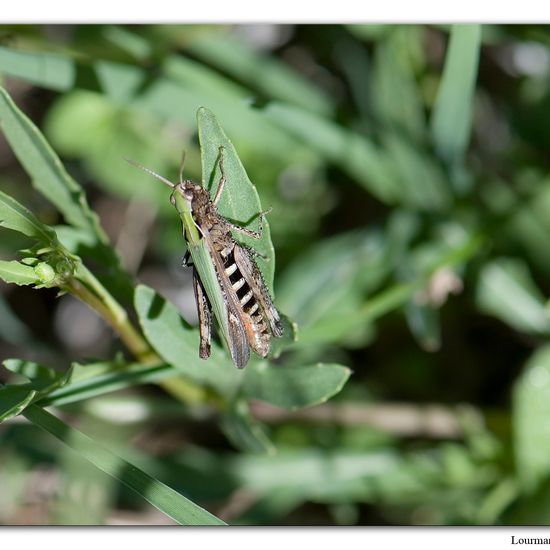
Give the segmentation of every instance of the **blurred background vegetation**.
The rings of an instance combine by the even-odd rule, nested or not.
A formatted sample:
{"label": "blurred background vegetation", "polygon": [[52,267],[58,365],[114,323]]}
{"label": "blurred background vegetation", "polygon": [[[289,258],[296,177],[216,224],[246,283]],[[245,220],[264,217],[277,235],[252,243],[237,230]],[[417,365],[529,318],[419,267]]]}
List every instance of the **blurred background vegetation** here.
{"label": "blurred background vegetation", "polygon": [[[0,26],[0,76],[17,105],[39,127],[70,173],[81,185],[129,273],[167,297],[192,324],[197,320],[189,271],[180,267],[184,249],[180,225],[163,188],[122,161],[127,156],[175,180],[182,150],[187,150],[186,176],[200,182],[201,170],[195,115],[199,106],[209,107],[231,139],[265,207],[273,206],[269,219],[276,256],[275,293],[277,306],[298,323],[299,339],[281,358],[283,364],[339,363],[353,372],[339,394],[324,403],[295,411],[251,400],[251,417],[271,441],[261,452],[240,444],[219,423],[219,411],[208,401],[181,402],[158,387],[143,384],[60,408],[63,418],[229,523],[250,525],[543,524],[550,522],[550,310],[546,302],[550,287],[550,165],[550,30],[544,26],[276,25],[117,26]],[[0,523],[5,524],[165,524],[173,521],[20,416],[0,425]],[[21,357],[63,370],[71,363],[110,360],[124,347],[97,314],[70,295],[0,283],[0,358]],[[7,142],[0,136],[0,187],[50,225],[62,223],[58,211],[33,188]],[[11,258],[24,241],[18,233],[1,230],[1,258]]]}

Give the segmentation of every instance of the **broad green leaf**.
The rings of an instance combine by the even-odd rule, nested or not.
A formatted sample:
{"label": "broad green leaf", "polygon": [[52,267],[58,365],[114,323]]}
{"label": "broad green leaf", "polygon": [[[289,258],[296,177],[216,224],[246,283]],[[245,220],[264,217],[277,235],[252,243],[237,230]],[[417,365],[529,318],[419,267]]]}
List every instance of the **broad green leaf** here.
{"label": "broad green leaf", "polygon": [[243,392],[248,398],[261,400],[286,409],[294,409],[323,403],[340,391],[348,379],[351,373],[350,369],[341,365],[320,363],[315,365],[295,367],[291,366],[270,366],[265,363],[257,363],[248,368],[243,384]]}
{"label": "broad green leaf", "polygon": [[0,47],[0,72],[14,77],[23,79],[31,83],[47,88],[59,91],[64,91],[70,89],[74,84],[76,76],[76,68],[74,62],[65,56],[54,53],[34,52],[29,52],[21,51],[4,47]]}
{"label": "broad green leaf", "polygon": [[21,263],[17,261],[8,261],[0,260],[0,279],[7,283],[14,283],[20,285],[33,285],[41,283],[41,278],[37,275],[33,267]]}
{"label": "broad green leaf", "polygon": [[161,357],[168,363],[174,366],[178,371],[196,382],[214,388],[222,394],[227,395],[233,392],[240,378],[240,373],[231,365],[231,361],[218,346],[212,345],[212,355],[206,362],[198,357],[199,339],[198,331],[183,320],[174,306],[157,294],[150,288],[140,284],[136,289],[135,296],[135,306],[141,326],[147,339]]}
{"label": "broad green leaf", "polygon": [[0,226],[23,233],[27,236],[35,239],[46,246],[56,247],[57,242],[56,234],[53,229],[42,223],[35,217],[33,213],[10,196],[0,191]]}
{"label": "broad green leaf", "polygon": [[472,119],[472,108],[475,85],[477,76],[481,37],[481,25],[452,25],[451,34],[442,77],[432,114],[431,123],[432,136],[437,150],[444,159],[451,163],[459,161],[463,155],[469,141]]}
{"label": "broad green leaf", "polygon": [[97,441],[76,429],[64,423],[54,416],[36,405],[32,405],[25,412],[26,418],[34,424],[42,428],[67,445],[97,467],[127,486],[162,512],[182,525],[224,525],[222,521],[172,489],[112,452]]}
{"label": "broad green leaf", "polygon": [[83,190],[68,174],[55,153],[46,141],[38,129],[28,117],[18,109],[6,90],[0,87],[0,126],[14,153],[32,179],[33,185],[56,206],[70,224],[85,229],[95,236],[101,242],[107,243],[107,237],[100,226],[96,213],[92,211],[87,202]]}
{"label": "broad green leaf", "polygon": [[550,400],[550,345],[545,345],[537,350],[529,359],[520,377],[515,384],[513,396],[513,418],[514,450],[517,466],[517,473],[524,488],[529,492],[533,491],[539,483],[550,476]]}
{"label": "broad green leaf", "polygon": [[128,102],[119,103],[106,96],[94,92],[78,90],[57,99],[50,108],[45,119],[45,133],[56,150],[65,155],[82,159],[87,172],[91,175],[100,187],[110,194],[134,201],[140,199],[150,204],[156,204],[168,210],[169,204],[161,199],[163,189],[158,185],[152,185],[149,178],[124,161],[124,158],[133,159],[162,173],[168,168],[168,161],[178,157],[185,144],[179,143],[166,133],[165,125],[151,115],[129,107]]}
{"label": "broad green leaf", "polygon": [[215,33],[211,32],[200,34],[188,43],[188,48],[194,55],[251,87],[256,89],[267,97],[296,104],[303,108],[326,115],[331,113],[333,106],[331,100],[318,88],[289,67],[272,56],[267,56],[249,47],[235,36],[224,33]]}
{"label": "broad green leaf", "polygon": [[0,386],[0,423],[20,414],[32,401],[36,395],[36,392],[30,384],[19,384],[17,385],[8,385]]}
{"label": "broad green leaf", "polygon": [[336,164],[381,201],[391,204],[395,203],[402,198],[397,176],[394,171],[389,158],[383,150],[364,136],[349,130],[331,121],[297,107],[274,102],[269,104],[264,111],[267,118],[301,140],[325,158]]}
{"label": "broad green leaf", "polygon": [[510,258],[500,258],[486,264],[480,272],[476,297],[479,307],[519,331],[537,335],[550,334],[550,313],[545,307],[544,298],[531,277],[527,266],[522,260]]}
{"label": "broad green leaf", "polygon": [[[224,146],[223,160],[226,183],[218,207],[219,213],[236,224],[256,231],[259,226],[258,214],[262,209],[257,191],[249,179],[233,145],[224,132],[213,113],[207,109],[201,108],[198,112],[197,117],[202,163],[202,184],[214,197],[221,177],[219,162],[220,156],[220,147]],[[236,239],[250,246],[268,259],[257,257],[257,263],[263,274],[268,286],[272,291],[275,266],[275,258],[273,246],[270,238],[269,223],[265,219],[262,237],[258,239],[248,238],[235,234]]]}

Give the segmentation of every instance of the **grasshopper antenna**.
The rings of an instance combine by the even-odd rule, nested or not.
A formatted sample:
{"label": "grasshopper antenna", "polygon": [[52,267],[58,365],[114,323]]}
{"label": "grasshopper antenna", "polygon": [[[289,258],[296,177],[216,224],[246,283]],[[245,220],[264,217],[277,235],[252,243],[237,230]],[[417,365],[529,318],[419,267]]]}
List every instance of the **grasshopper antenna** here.
{"label": "grasshopper antenna", "polygon": [[179,171],[179,183],[182,183],[183,181],[183,175],[184,165],[186,156],[186,152],[185,149],[182,153],[182,154]]}
{"label": "grasshopper antenna", "polygon": [[128,158],[124,157],[124,159],[130,164],[138,168],[156,178],[162,182],[166,185],[173,189],[175,185],[167,179],[150,169]]}

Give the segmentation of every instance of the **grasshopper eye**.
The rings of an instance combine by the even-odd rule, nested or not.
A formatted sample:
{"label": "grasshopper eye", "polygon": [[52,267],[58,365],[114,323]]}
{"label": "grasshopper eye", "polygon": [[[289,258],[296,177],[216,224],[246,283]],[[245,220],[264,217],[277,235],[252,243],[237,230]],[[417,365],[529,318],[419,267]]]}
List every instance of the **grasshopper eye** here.
{"label": "grasshopper eye", "polygon": [[189,201],[192,201],[195,196],[195,191],[193,186],[183,185],[182,186],[182,193],[185,199]]}

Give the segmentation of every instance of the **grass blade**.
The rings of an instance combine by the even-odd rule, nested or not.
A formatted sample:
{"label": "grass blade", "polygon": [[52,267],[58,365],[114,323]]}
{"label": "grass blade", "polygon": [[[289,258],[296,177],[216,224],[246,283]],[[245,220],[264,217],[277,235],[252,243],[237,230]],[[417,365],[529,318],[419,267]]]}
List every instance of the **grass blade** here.
{"label": "grass blade", "polygon": [[22,413],[22,412],[32,401],[36,395],[30,384],[19,384],[15,385],[0,386],[0,423]]}
{"label": "grass blade", "polygon": [[98,468],[133,490],[158,509],[182,525],[224,525],[223,521],[211,514],[188,499],[110,451],[93,439],[76,429],[66,424],[48,412],[33,404],[24,412],[24,416],[34,424],[45,430],[70,447]]}
{"label": "grass blade", "polygon": [[46,397],[40,400],[40,404],[44,406],[59,406],[80,401],[130,387],[134,387],[138,385],[156,382],[166,378],[172,377],[178,374],[173,367],[166,365],[160,365],[150,366],[137,363],[122,366],[114,371],[112,363],[102,363],[82,366],[77,364],[73,365],[75,372],[70,383],[49,393]]}
{"label": "grass blade", "polygon": [[332,121],[295,106],[272,102],[264,111],[267,119],[301,140],[318,153],[336,164],[381,201],[390,204],[397,202],[401,199],[402,192],[399,186],[397,177],[392,168],[390,160],[382,149],[374,143],[358,133],[344,128]]}
{"label": "grass blade", "polygon": [[481,25],[453,25],[451,32],[450,41],[441,82],[433,110],[431,122],[433,140],[440,155],[451,163],[458,161],[462,156],[468,144],[472,120],[472,104],[477,74],[481,37]]}
{"label": "grass blade", "polygon": [[513,398],[513,418],[514,450],[519,480],[527,491],[532,491],[542,482],[548,479],[550,472],[550,463],[548,459],[550,451],[549,427],[548,420],[550,412],[550,386],[547,382],[550,378],[550,346],[546,345],[541,347],[530,357],[514,387]]}

